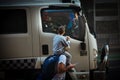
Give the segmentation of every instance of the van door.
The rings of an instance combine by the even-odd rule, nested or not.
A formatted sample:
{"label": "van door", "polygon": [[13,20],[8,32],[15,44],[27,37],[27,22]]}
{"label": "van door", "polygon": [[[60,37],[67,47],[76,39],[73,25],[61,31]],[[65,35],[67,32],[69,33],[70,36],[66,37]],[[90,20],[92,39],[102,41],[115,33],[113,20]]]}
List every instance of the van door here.
{"label": "van door", "polygon": [[[64,36],[70,36],[71,38],[71,47],[69,51],[72,56],[72,63],[78,63],[75,68],[78,75],[79,75],[79,72],[82,71],[88,72],[89,70],[89,59],[88,55],[87,50],[88,47],[85,49],[86,50],[81,52],[81,48],[80,45],[83,41],[80,40],[80,35],[79,33],[80,29],[79,25],[75,25],[78,23],[75,24],[74,22],[75,16],[74,10],[71,8],[45,8],[41,10],[41,15],[42,27],[41,36],[40,40],[41,39],[42,55],[43,56],[47,56],[53,54],[52,50],[53,46],[53,38],[57,33],[56,34],[57,29],[60,25],[64,25],[66,26],[65,29],[66,27],[66,32]],[[84,54],[82,55],[81,53],[83,52]],[[86,46],[88,46],[87,44],[86,44],[85,42]],[[78,22],[79,24],[79,21]]]}

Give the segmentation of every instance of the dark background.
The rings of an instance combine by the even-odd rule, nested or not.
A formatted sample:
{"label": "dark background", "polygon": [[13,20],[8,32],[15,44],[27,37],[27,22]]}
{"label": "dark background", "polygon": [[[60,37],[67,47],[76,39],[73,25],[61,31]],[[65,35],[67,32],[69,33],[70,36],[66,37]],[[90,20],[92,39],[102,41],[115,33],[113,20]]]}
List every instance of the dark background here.
{"label": "dark background", "polygon": [[120,1],[118,0],[79,0],[81,1],[82,9],[84,12],[87,18],[88,24],[90,28],[90,29],[91,32],[95,31],[98,45],[99,52],[99,56],[101,54],[101,50],[102,46],[106,43],[109,44],[110,49],[110,53],[108,58],[109,60],[109,68],[107,76],[107,80],[117,80],[115,79],[119,80],[120,79],[119,75],[120,76],[120,47]]}

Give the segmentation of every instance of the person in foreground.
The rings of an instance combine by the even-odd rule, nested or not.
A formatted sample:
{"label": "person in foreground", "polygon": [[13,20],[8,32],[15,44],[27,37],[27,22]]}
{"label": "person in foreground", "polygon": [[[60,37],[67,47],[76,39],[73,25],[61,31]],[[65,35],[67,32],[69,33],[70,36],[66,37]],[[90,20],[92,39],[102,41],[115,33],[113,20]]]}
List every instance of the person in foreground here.
{"label": "person in foreground", "polygon": [[[69,42],[70,37],[66,36],[68,37],[63,36],[65,33],[65,26],[60,26],[58,29],[58,35],[55,36],[53,40],[53,53],[56,54],[61,54],[59,58],[58,64],[57,68],[58,72],[53,78],[52,80],[65,80],[65,75],[66,71],[67,71],[75,67],[75,64],[71,64],[70,60],[71,62],[71,56],[69,52],[67,51],[70,47],[70,40]],[[67,65],[68,64],[70,65]]]}
{"label": "person in foreground", "polygon": [[70,37],[68,36],[63,36],[65,33],[65,25],[64,27],[63,25],[59,27],[57,31],[58,34],[53,38],[53,54],[63,54],[64,53],[66,55],[67,59],[67,63],[68,65],[71,64],[72,55],[67,51],[70,49]]}
{"label": "person in foreground", "polygon": [[76,66],[74,65],[76,64],[71,64],[67,66],[66,65],[66,60],[67,62],[66,57],[64,54],[61,54],[59,58],[58,64],[57,68],[58,72],[53,78],[52,80],[65,80],[66,71]]}

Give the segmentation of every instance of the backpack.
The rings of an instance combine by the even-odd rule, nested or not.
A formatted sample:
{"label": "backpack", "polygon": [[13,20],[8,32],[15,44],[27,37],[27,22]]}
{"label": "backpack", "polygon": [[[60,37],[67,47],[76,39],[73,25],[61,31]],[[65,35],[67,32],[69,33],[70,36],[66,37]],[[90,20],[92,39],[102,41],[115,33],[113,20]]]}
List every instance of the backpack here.
{"label": "backpack", "polygon": [[55,75],[57,72],[57,66],[59,58],[60,55],[56,54],[52,55],[51,55],[47,57],[43,63],[42,67],[42,71],[40,75],[41,79],[38,80],[52,80],[52,79]]}

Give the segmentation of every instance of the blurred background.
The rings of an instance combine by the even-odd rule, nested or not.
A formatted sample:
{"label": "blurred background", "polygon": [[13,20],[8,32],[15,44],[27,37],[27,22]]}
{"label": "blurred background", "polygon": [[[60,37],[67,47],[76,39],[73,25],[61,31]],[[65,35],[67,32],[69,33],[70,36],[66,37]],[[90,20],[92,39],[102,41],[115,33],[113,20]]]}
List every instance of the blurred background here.
{"label": "blurred background", "polygon": [[[101,49],[103,46],[103,44],[109,44],[110,49],[110,53],[108,58],[109,62],[109,68],[107,76],[108,77],[107,80],[113,80],[118,79],[116,80],[120,79],[120,73],[119,75],[120,71],[120,0],[81,0],[81,2],[82,8],[87,18],[88,24],[90,27],[91,32],[95,31],[94,32],[93,34],[97,33],[96,34],[97,42],[98,43],[99,55],[101,54]],[[91,28],[94,27],[93,29]]]}

